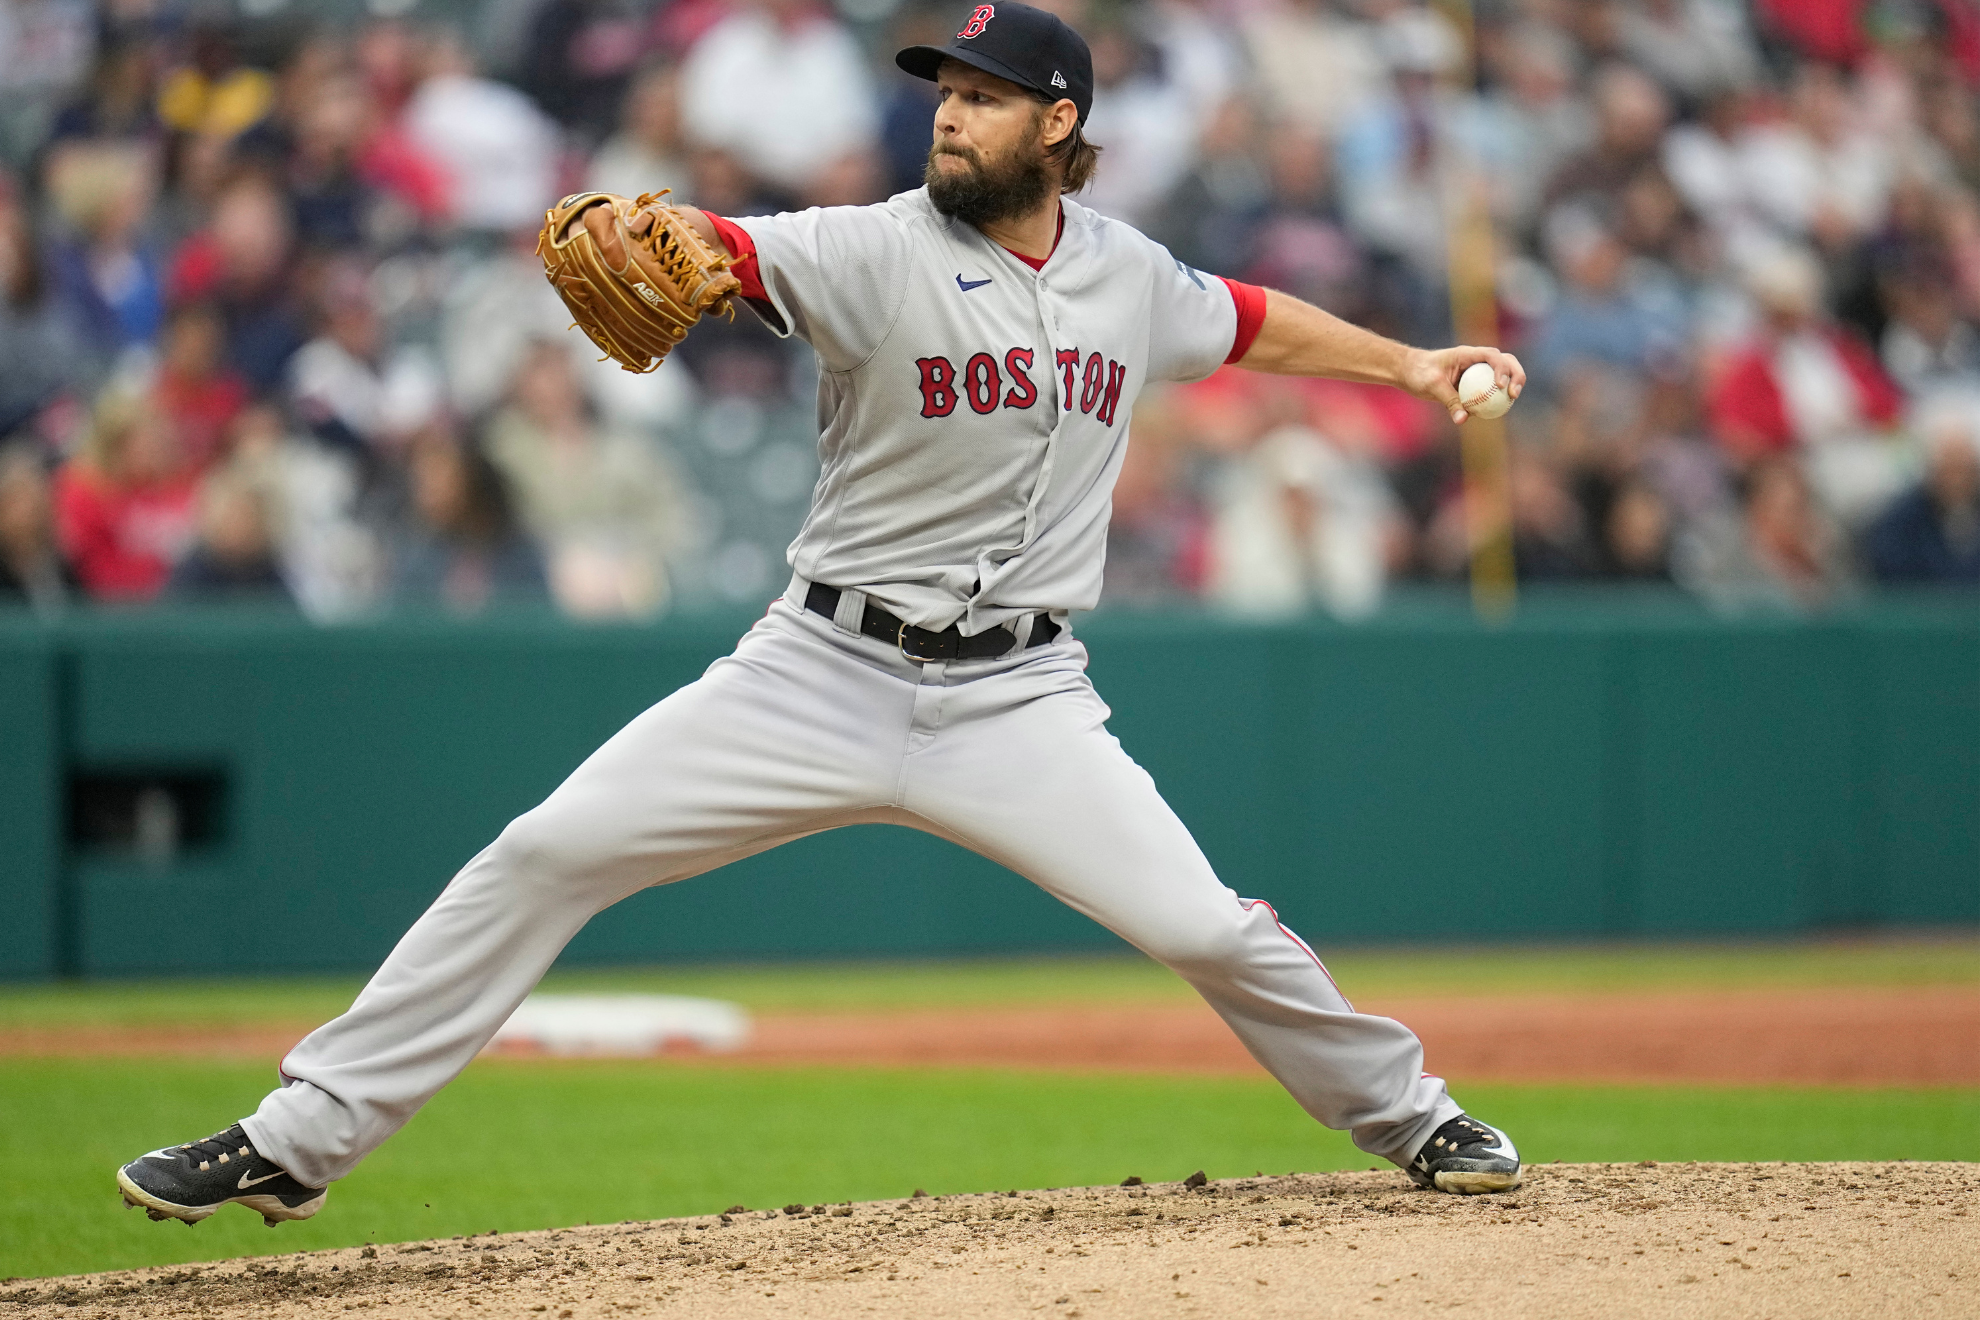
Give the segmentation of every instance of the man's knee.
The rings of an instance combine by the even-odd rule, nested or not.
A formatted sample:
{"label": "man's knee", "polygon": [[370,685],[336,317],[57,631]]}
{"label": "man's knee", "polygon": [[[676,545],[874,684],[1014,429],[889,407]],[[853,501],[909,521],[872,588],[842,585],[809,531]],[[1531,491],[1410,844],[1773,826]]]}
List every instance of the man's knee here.
{"label": "man's knee", "polygon": [[1181,913],[1170,920],[1163,931],[1141,944],[1144,950],[1159,961],[1185,975],[1195,970],[1206,971],[1239,963],[1249,957],[1251,940],[1246,929],[1243,910],[1233,904],[1227,911],[1220,907],[1208,912]]}
{"label": "man's knee", "polygon": [[551,883],[573,879],[597,859],[596,841],[555,812],[546,809],[548,803],[513,819],[492,845],[493,860],[501,874],[518,884]]}

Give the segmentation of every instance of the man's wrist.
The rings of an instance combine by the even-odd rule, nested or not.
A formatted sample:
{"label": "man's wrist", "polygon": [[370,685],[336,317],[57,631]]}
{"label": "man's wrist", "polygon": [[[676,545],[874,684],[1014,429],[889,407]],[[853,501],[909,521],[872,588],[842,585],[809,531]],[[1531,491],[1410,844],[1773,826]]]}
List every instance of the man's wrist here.
{"label": "man's wrist", "polygon": [[1428,351],[1390,340],[1393,347],[1392,364],[1393,378],[1386,383],[1413,393],[1426,373]]}

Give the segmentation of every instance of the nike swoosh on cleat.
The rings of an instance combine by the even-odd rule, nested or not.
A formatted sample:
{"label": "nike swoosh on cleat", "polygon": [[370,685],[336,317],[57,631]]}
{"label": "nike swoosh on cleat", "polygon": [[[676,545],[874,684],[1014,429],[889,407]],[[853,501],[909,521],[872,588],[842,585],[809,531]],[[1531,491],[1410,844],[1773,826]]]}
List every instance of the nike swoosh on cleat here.
{"label": "nike swoosh on cleat", "polygon": [[279,1169],[274,1173],[250,1180],[244,1172],[236,1187],[243,1190],[258,1184],[282,1176],[285,1171]]}
{"label": "nike swoosh on cleat", "polygon": [[956,277],[956,281],[960,289],[965,292],[992,282],[990,278],[974,281],[965,281],[960,272]]}

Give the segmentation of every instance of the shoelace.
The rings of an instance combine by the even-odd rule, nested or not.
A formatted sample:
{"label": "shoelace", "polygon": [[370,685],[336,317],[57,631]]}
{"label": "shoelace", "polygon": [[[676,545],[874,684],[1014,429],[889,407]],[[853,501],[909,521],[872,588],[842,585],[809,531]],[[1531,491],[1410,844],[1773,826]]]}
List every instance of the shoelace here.
{"label": "shoelace", "polygon": [[202,1171],[207,1170],[215,1162],[227,1164],[235,1160],[251,1158],[254,1152],[243,1130],[237,1125],[197,1142],[184,1144],[180,1149],[186,1151]]}
{"label": "shoelace", "polygon": [[1497,1134],[1472,1120],[1461,1118],[1452,1120],[1440,1128],[1419,1154],[1419,1159],[1426,1161],[1436,1153],[1449,1154],[1464,1146],[1477,1144],[1496,1145],[1498,1140]]}

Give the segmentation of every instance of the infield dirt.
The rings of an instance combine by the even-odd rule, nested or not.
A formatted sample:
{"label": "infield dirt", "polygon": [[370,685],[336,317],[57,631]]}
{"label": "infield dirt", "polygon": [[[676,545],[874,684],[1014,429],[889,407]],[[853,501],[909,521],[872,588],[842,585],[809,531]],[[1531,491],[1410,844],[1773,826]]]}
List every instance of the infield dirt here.
{"label": "infield dirt", "polygon": [[[1409,1023],[1438,1072],[1467,1081],[1783,1083],[1843,1085],[1971,1086],[1980,1083],[1980,989],[1954,985],[1460,996],[1371,1000],[1360,1007]],[[1030,1067],[1253,1075],[1259,1067],[1211,1009],[1198,1002],[1149,1005],[1046,1004],[855,1012],[775,1013],[756,1019],[752,1041],[739,1052],[703,1059],[716,1064]],[[239,1025],[197,1022],[177,1027],[71,1025],[0,1028],[0,1057],[279,1057],[315,1023]]]}
{"label": "infield dirt", "polygon": [[1355,1316],[1452,1310],[1478,1317],[1969,1317],[1980,1313],[1980,1166],[1948,1163],[1547,1166],[1530,1170],[1527,1185],[1512,1195],[1463,1199],[1413,1189],[1396,1170],[1151,1185],[947,1196],[478,1237],[31,1282],[0,1290],[7,1313],[28,1316],[316,1316],[360,1311],[383,1317],[513,1317],[517,1320],[600,1320],[604,1316],[781,1317],[918,1317]]}

